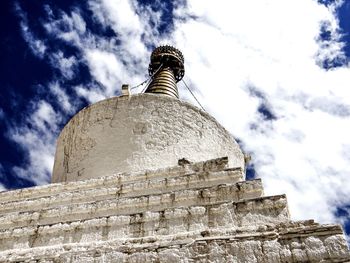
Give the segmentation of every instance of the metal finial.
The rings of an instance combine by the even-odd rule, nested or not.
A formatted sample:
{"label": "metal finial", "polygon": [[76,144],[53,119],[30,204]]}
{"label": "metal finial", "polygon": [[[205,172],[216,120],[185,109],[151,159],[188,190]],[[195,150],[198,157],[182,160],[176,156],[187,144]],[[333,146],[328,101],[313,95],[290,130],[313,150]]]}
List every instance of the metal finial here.
{"label": "metal finial", "polygon": [[176,83],[182,79],[184,75],[184,58],[181,52],[177,49],[171,46],[165,45],[167,46],[160,46],[153,51],[150,58],[151,60],[149,66],[149,75],[153,78],[150,84],[147,88],[145,92],[148,93],[153,93],[162,94],[178,98],[179,97],[177,88]]}

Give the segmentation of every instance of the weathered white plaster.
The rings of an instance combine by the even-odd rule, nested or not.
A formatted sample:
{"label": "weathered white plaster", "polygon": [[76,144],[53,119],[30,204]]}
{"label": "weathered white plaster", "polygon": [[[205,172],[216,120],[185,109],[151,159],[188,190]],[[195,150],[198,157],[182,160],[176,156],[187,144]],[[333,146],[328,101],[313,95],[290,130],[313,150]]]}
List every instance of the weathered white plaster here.
{"label": "weathered white plaster", "polygon": [[96,103],[82,110],[71,119],[62,131],[58,139],[52,182],[76,181],[123,172],[132,172],[158,169],[176,165],[179,159],[184,158],[193,162],[203,161],[228,155],[230,162],[230,166],[244,168],[244,157],[238,145],[227,131],[210,115],[187,103],[170,97],[151,94],[139,94],[139,95],[116,97]]}
{"label": "weathered white plaster", "polygon": [[[204,162],[192,163],[184,165],[179,165],[172,167],[163,168],[155,170],[146,170],[141,172],[127,173],[122,173],[106,176],[96,176],[97,178],[73,182],[58,183],[41,186],[9,191],[0,192],[0,201],[1,203],[32,199],[35,198],[52,196],[62,192],[63,193],[89,190],[90,189],[95,190],[98,188],[107,189],[112,186],[119,186],[122,184],[138,183],[150,180],[171,180],[180,177],[198,176],[201,181],[213,182],[213,185],[224,183],[231,178],[231,182],[242,181],[244,176],[240,168],[228,168],[228,157],[216,158],[218,159],[207,160]],[[197,182],[191,182],[195,184]]]}
{"label": "weathered white plaster", "polygon": [[[242,182],[229,187],[224,184],[238,182],[241,174],[234,171],[221,171],[223,172],[199,173],[194,173],[172,178],[154,179],[148,179],[133,183],[122,183],[118,180],[119,176],[115,176],[113,181],[110,176],[107,184],[100,185],[98,184],[91,184],[89,188],[72,189],[66,188],[54,191],[47,191],[45,196],[43,191],[40,196],[34,196],[37,189],[32,189],[33,196],[23,199],[7,201],[2,202],[0,209],[0,214],[8,213],[14,211],[21,212],[33,210],[39,206],[41,210],[46,209],[60,205],[70,205],[81,202],[91,202],[95,203],[103,200],[140,197],[140,199],[147,195],[171,193],[175,195],[175,191],[189,192],[198,194],[199,190],[204,199],[211,192],[211,198],[225,194],[225,190],[232,200],[237,200],[241,196],[246,198],[253,197],[260,197],[262,194],[262,189],[261,182],[256,180],[247,182]],[[239,187],[239,192],[236,188]]]}
{"label": "weathered white plaster", "polygon": [[[176,233],[169,235],[127,239],[121,238],[105,241],[93,240],[99,236],[91,233],[85,242],[70,242],[62,244],[62,240],[57,240],[57,244],[53,244],[49,246],[28,248],[23,247],[0,252],[0,262],[113,262],[235,262],[239,263],[284,262],[349,262],[349,254],[346,243],[341,233],[341,227],[334,225],[319,225],[308,220],[294,223],[283,224],[262,228],[246,227],[240,228],[212,229],[204,231],[194,231],[183,234]],[[297,234],[298,238],[290,237]],[[62,229],[64,239],[64,229]]]}
{"label": "weathered white plaster", "polygon": [[80,181],[56,184],[0,193],[0,262],[245,262],[349,262],[350,256],[340,225],[320,225],[311,221],[291,222],[285,195],[263,197],[261,180],[242,181],[242,168],[229,168],[227,157],[204,162],[184,164],[152,171],[119,174]]}
{"label": "weathered white plaster", "polygon": [[[125,215],[140,214],[149,211],[162,211],[168,209],[180,207],[203,206],[210,210],[211,214],[229,213],[231,215],[241,214],[244,216],[239,220],[244,220],[246,225],[255,221],[260,220],[279,221],[277,220],[288,218],[287,204],[284,196],[264,197],[257,199],[249,199],[237,202],[239,198],[238,190],[234,191],[237,187],[221,187],[206,188],[205,190],[199,189],[175,191],[170,193],[160,194],[154,194],[136,197],[118,198],[108,198],[99,201],[87,202],[81,201],[76,203],[66,204],[57,204],[45,209],[45,201],[39,200],[33,203],[30,211],[23,212],[19,209],[14,212],[6,213],[0,217],[0,229],[6,229],[18,227],[55,224],[61,222],[68,222],[82,220],[92,219],[96,217],[102,217],[116,215]],[[243,190],[240,195],[244,197]],[[219,215],[218,220],[221,219]]]}

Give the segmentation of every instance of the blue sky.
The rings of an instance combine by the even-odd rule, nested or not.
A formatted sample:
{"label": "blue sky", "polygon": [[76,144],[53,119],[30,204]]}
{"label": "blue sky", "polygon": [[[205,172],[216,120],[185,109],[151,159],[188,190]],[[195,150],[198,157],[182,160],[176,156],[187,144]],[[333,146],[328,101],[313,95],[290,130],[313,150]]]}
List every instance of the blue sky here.
{"label": "blue sky", "polygon": [[[267,194],[287,193],[293,219],[313,218],[322,223],[340,222],[350,234],[350,138],[350,65],[350,1],[278,0],[205,1],[201,0],[182,1],[124,1],[102,0],[74,1],[6,1],[1,1],[0,96],[0,189],[14,189],[49,183],[55,149],[55,141],[64,124],[80,109],[93,102],[119,94],[122,82],[137,85],[146,79],[149,55],[153,48],[161,44],[171,44],[182,50],[185,56],[186,81],[192,88],[206,109],[220,121],[237,139],[245,150],[253,156],[248,178],[262,177]],[[182,99],[196,103],[180,82],[179,87]]]}

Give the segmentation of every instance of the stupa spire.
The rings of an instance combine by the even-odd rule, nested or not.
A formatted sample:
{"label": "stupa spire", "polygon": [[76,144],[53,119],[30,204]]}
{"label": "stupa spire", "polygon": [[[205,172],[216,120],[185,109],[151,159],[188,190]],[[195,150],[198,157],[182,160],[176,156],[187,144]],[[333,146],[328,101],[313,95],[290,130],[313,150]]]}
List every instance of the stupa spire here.
{"label": "stupa spire", "polygon": [[149,75],[151,76],[152,80],[145,92],[148,93],[152,93],[161,94],[169,96],[178,98],[179,97],[176,83],[180,81],[183,78],[185,70],[184,69],[184,58],[181,52],[177,49],[168,45],[157,47],[152,53],[150,58],[149,71]]}

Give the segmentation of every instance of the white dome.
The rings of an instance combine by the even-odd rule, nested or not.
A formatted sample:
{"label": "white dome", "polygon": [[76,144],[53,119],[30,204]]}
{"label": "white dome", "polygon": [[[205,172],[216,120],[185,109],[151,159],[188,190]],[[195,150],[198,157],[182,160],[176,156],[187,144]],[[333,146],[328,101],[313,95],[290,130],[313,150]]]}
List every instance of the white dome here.
{"label": "white dome", "polygon": [[83,109],[71,119],[62,131],[58,139],[53,173],[52,182],[77,181],[125,172],[133,172],[159,169],[177,165],[179,159],[184,158],[192,162],[204,161],[209,159],[228,156],[230,167],[239,167],[244,168],[244,157],[238,145],[228,132],[211,116],[188,103],[166,96],[150,94],[141,94],[137,95],[117,97],[104,100]]}

